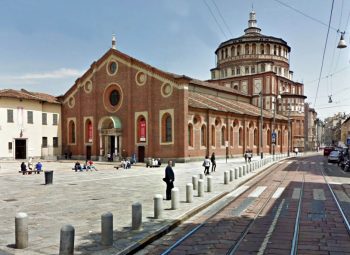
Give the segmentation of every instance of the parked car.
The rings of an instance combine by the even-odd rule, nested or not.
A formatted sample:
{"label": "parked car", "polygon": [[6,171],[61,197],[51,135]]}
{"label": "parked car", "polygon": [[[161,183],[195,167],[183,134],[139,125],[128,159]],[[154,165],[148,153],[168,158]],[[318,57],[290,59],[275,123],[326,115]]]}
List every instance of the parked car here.
{"label": "parked car", "polygon": [[323,152],[324,156],[328,156],[330,153],[330,152],[334,150],[334,147],[332,146],[326,146],[328,147],[324,147]]}
{"label": "parked car", "polygon": [[339,163],[341,160],[341,152],[339,151],[333,150],[335,151],[331,151],[328,157],[328,162],[334,162]]}

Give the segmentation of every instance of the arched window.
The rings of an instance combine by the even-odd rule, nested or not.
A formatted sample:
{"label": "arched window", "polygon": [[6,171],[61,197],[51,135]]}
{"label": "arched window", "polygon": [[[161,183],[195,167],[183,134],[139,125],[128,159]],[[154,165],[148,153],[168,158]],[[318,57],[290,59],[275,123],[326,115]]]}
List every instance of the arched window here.
{"label": "arched window", "polygon": [[256,45],[254,42],[252,45],[252,54],[256,54]]}
{"label": "arched window", "polygon": [[146,127],[146,120],[144,116],[142,115],[140,115],[137,120],[137,142],[146,142],[147,138]]}
{"label": "arched window", "polygon": [[243,144],[243,130],[240,126],[239,131],[239,146],[242,146]]}
{"label": "arched window", "polygon": [[263,56],[265,52],[264,50],[264,46],[265,48],[264,44],[260,44],[260,52]]}
{"label": "arched window", "polygon": [[90,119],[86,119],[85,124],[85,142],[90,143],[93,141],[93,130],[92,123]]}
{"label": "arched window", "polygon": [[224,146],[225,146],[226,136],[226,129],[224,125],[221,130],[221,145]]}
{"label": "arched window", "polygon": [[207,144],[206,138],[207,138],[206,126],[203,124],[201,128],[201,146],[206,146]]}
{"label": "arched window", "polygon": [[266,46],[266,52],[269,56],[271,53],[270,45],[268,43]]}
{"label": "arched window", "polygon": [[261,65],[261,72],[265,72],[265,64],[263,62]]}
{"label": "arched window", "polygon": [[192,147],[193,147],[193,126],[194,125],[190,124],[188,126],[188,145]]}
{"label": "arched window", "polygon": [[246,130],[246,144],[249,148],[250,142],[250,130],[248,127]]}
{"label": "arched window", "polygon": [[170,114],[169,113],[165,113],[163,116],[162,121],[162,142],[172,142],[172,118]]}
{"label": "arched window", "polygon": [[235,46],[234,46],[232,47],[231,48],[231,57],[235,56]]}
{"label": "arched window", "polygon": [[273,54],[276,55],[277,55],[277,48],[275,44],[274,47]]}
{"label": "arched window", "polygon": [[212,129],[211,133],[212,133],[211,139],[212,137],[211,141],[211,145],[215,147],[216,141],[216,139],[215,135],[216,137],[215,127],[213,124],[211,129]]}
{"label": "arched window", "polygon": [[235,55],[239,56],[241,52],[241,47],[239,44],[237,47],[237,53],[236,51],[237,54]]}
{"label": "arched window", "polygon": [[258,142],[258,130],[256,129],[254,129],[254,146],[257,146]]}
{"label": "arched window", "polygon": [[278,136],[276,140],[277,140],[277,144],[280,145],[282,145],[282,137],[280,129],[278,132]]}
{"label": "arched window", "polygon": [[233,139],[233,128],[231,125],[230,130],[230,145],[233,146],[234,146]]}
{"label": "arched window", "polygon": [[75,127],[75,122],[72,120],[70,120],[69,125],[69,143],[74,143],[76,142]]}
{"label": "arched window", "polygon": [[245,47],[245,53],[246,55],[250,54],[249,49],[249,44],[246,44]]}

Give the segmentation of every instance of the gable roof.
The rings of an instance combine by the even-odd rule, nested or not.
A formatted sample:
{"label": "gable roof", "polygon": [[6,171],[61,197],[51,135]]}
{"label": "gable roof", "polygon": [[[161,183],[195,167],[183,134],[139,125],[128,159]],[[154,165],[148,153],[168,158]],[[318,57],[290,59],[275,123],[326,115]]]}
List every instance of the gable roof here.
{"label": "gable roof", "polygon": [[60,103],[57,97],[48,94],[37,92],[31,92],[24,89],[19,90],[9,89],[4,89],[0,90],[0,97],[14,98],[23,99],[41,101],[56,104],[60,104]]}

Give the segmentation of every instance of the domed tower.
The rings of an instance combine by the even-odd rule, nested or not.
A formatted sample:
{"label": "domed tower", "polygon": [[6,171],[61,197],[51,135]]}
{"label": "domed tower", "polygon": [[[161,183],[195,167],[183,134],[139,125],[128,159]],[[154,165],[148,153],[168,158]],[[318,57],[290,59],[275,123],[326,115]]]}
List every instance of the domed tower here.
{"label": "domed tower", "polygon": [[249,100],[252,105],[259,106],[259,96],[261,91],[263,95],[263,108],[267,110],[274,111],[287,117],[288,115],[297,123],[300,139],[293,140],[293,147],[299,147],[300,149],[304,148],[302,127],[304,124],[304,101],[306,97],[304,95],[304,84],[293,81],[293,73],[290,69],[289,64],[289,56],[291,49],[287,42],[280,38],[261,34],[261,30],[257,25],[256,13],[252,10],[249,15],[248,26],[244,31],[244,35],[226,41],[220,44],[215,52],[216,56],[216,67],[211,70],[211,79],[209,81],[232,89],[232,92],[239,94]]}

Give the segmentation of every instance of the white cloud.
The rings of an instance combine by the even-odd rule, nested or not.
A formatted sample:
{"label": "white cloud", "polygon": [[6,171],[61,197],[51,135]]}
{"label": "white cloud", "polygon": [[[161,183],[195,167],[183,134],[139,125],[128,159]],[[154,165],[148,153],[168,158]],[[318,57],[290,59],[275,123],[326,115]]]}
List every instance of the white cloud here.
{"label": "white cloud", "polygon": [[15,75],[3,75],[5,76],[0,75],[0,83],[16,83],[18,82],[30,84],[31,83],[36,83],[40,80],[53,79],[61,79],[70,78],[74,77],[77,78],[82,75],[83,71],[78,70],[69,68],[59,68],[61,69],[45,72],[34,73],[30,73]]}

